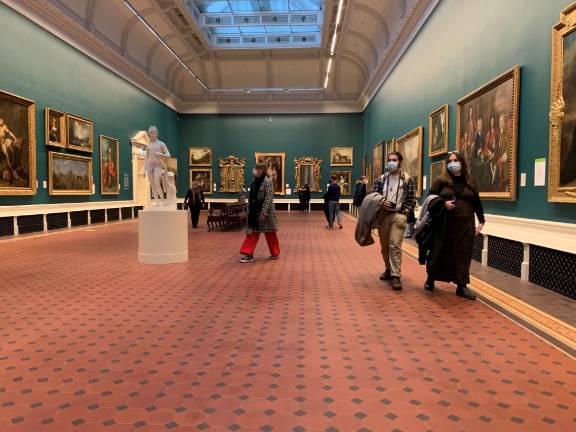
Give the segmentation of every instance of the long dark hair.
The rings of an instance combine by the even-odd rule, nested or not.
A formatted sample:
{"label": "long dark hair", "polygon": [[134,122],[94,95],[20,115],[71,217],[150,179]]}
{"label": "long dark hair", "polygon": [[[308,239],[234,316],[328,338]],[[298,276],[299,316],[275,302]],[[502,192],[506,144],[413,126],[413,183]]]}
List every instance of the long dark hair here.
{"label": "long dark hair", "polygon": [[464,157],[459,151],[453,151],[449,152],[446,158],[446,167],[440,179],[444,183],[449,185],[453,185],[454,177],[448,169],[448,165],[451,161],[450,162],[450,157],[454,155],[461,164],[461,176],[464,180],[468,187],[476,191],[476,185],[474,179],[470,173],[468,163]]}

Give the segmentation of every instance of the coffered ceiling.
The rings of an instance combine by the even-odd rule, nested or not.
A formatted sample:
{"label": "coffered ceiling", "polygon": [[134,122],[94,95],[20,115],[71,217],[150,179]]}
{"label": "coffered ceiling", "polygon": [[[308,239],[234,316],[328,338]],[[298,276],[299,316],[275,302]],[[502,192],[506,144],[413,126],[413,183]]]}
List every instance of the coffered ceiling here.
{"label": "coffered ceiling", "polygon": [[[314,11],[282,10],[282,1],[292,8],[306,8],[306,0],[291,5],[287,0],[228,0],[217,2],[222,4],[243,3],[242,7],[204,9],[214,15],[209,22],[196,7],[211,0],[2,0],[7,4],[135,84],[155,97],[183,113],[357,112],[362,111],[436,5],[440,0],[324,0]],[[218,45],[213,38],[215,33],[237,31],[233,29],[214,30],[208,23],[214,24],[220,16],[243,25],[250,20],[254,24],[271,23],[264,30],[276,39],[257,38],[254,27],[238,28],[238,34],[246,33],[246,39],[223,38]],[[281,27],[274,27],[281,20],[318,19],[319,42],[307,47],[306,31],[313,31],[313,27],[282,26],[283,31],[288,31],[299,40],[277,35]],[[328,80],[326,76],[329,58],[333,59]],[[335,31],[337,35],[333,53],[331,49]],[[339,1],[342,13],[338,16]]]}

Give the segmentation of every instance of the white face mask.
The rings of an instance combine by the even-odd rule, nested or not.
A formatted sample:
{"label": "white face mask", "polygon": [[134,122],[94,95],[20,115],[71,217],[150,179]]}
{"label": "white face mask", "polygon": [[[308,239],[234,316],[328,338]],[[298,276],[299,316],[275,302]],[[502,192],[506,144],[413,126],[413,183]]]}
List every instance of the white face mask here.
{"label": "white face mask", "polygon": [[461,163],[457,161],[451,161],[453,162],[449,162],[447,168],[451,173],[457,173],[461,171]]}
{"label": "white face mask", "polygon": [[388,170],[392,171],[396,171],[398,169],[398,165],[399,165],[397,161],[389,161],[388,160],[387,165]]}
{"label": "white face mask", "polygon": [[254,177],[259,177],[259,173],[257,169],[255,168],[254,167],[253,172]]}

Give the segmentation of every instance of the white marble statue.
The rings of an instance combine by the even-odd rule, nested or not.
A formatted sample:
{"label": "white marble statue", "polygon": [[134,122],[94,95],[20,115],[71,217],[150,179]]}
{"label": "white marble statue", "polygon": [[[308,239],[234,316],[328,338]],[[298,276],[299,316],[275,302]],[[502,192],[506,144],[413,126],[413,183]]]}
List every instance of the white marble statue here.
{"label": "white marble statue", "polygon": [[[171,156],[165,143],[158,139],[158,130],[155,126],[151,126],[148,130],[148,135],[150,139],[147,149],[147,153],[145,166],[146,174],[150,182],[152,194],[152,203],[153,207],[167,207],[167,202],[164,198],[164,192],[168,192],[168,172],[165,164],[161,158]],[[175,182],[172,176],[172,184]]]}

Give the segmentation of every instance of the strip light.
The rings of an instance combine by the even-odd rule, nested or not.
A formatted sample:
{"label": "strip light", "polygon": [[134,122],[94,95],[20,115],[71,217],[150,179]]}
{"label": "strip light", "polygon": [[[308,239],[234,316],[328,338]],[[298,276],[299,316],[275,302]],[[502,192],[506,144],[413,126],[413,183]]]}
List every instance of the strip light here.
{"label": "strip light", "polygon": [[209,90],[207,86],[191,69],[180,57],[166,42],[148,23],[144,18],[131,4],[128,0],[123,0],[124,5],[141,21],[144,25],[162,44],[178,61],[196,80],[205,90]]}
{"label": "strip light", "polygon": [[328,61],[325,77],[323,88],[326,89],[328,85],[333,62],[333,57],[335,53],[335,50],[338,36],[338,32],[340,23],[342,17],[343,1],[345,0],[339,0],[336,19],[334,32],[330,49],[330,57]]}

